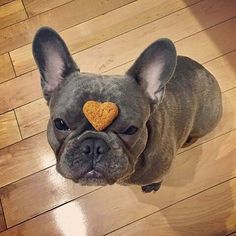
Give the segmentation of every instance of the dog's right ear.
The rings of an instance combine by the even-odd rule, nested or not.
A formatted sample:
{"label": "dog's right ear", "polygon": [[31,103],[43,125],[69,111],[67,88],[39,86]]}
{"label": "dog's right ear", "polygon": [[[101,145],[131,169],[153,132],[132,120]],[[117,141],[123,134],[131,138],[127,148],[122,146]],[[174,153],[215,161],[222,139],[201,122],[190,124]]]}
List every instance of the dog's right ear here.
{"label": "dog's right ear", "polygon": [[58,86],[62,82],[65,77],[74,72],[79,70],[72,57],[65,43],[61,37],[52,29],[48,27],[44,27],[39,29],[34,38],[32,48],[35,61],[39,69],[41,76],[41,84],[44,96],[47,101],[49,101],[52,93]]}
{"label": "dog's right ear", "polygon": [[138,58],[127,72],[127,74],[133,78],[141,87],[147,96],[151,99],[152,103],[157,104],[161,101],[164,95],[165,87],[168,82],[171,78],[175,70],[177,60],[176,51],[175,47],[171,40],[163,38],[156,41],[144,50]]}

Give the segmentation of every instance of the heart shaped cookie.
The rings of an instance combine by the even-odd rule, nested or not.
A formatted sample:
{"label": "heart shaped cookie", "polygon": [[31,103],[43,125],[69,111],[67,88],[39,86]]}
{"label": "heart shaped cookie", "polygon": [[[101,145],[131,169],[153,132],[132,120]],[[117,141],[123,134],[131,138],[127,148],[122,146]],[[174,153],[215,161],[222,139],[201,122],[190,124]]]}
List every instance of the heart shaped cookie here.
{"label": "heart shaped cookie", "polygon": [[86,117],[91,124],[97,131],[101,131],[108,127],[118,115],[118,108],[116,104],[111,102],[105,102],[103,103],[95,101],[88,101],[84,104],[83,108],[83,112]]}

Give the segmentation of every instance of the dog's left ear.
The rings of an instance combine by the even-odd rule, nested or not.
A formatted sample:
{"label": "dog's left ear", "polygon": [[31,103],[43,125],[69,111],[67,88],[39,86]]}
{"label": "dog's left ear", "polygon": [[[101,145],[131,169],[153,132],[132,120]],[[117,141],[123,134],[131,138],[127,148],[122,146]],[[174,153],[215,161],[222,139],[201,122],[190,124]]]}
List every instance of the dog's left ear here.
{"label": "dog's left ear", "polygon": [[155,103],[160,102],[164,94],[165,87],[167,83],[171,78],[175,70],[177,60],[176,51],[174,44],[168,39],[159,39],[152,44],[142,52],[142,53],[127,72],[127,75],[133,77],[136,81],[142,88],[146,95]]}
{"label": "dog's left ear", "polygon": [[66,76],[79,69],[78,68],[73,59],[65,43],[61,37],[52,29],[48,27],[43,27],[38,30],[33,41],[32,49],[34,58],[39,69],[41,76],[41,84],[45,99],[49,102],[51,95],[58,86],[63,80]]}

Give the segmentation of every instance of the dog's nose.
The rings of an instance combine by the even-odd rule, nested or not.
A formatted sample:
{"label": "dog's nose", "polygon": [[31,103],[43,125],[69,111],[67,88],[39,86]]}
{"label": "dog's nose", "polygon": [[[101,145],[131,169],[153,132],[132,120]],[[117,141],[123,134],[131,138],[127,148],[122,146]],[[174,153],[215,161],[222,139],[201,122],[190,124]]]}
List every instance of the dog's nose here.
{"label": "dog's nose", "polygon": [[89,157],[96,157],[100,155],[101,154],[105,154],[109,149],[109,148],[105,141],[101,139],[94,139],[90,138],[92,139],[85,139],[81,144],[81,150],[83,154]]}

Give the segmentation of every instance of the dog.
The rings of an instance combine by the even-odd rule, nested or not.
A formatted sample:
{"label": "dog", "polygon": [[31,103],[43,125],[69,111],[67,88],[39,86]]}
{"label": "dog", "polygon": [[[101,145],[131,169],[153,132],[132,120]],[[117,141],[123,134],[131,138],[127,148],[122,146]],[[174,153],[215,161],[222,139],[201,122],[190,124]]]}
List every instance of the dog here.
{"label": "dog", "polygon": [[[187,57],[177,56],[175,46],[171,40],[163,38],[154,42],[144,50],[124,75],[101,75],[81,72],[72,57],[63,39],[52,28],[44,27],[38,30],[34,38],[32,48],[34,58],[40,72],[42,90],[50,111],[50,117],[47,130],[48,141],[56,156],[58,172],[63,176],[83,185],[110,185],[116,183],[126,185],[132,184],[141,186],[144,192],[158,191],[162,181],[166,175],[179,148],[188,146],[214,129],[217,125],[222,115],[222,101],[220,88],[214,76],[197,62]],[[84,105],[89,101],[100,103],[109,102],[116,105],[119,114],[102,130],[96,130],[83,111]]]}

